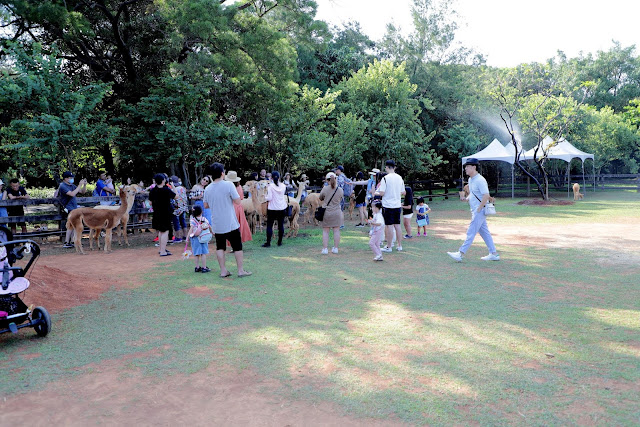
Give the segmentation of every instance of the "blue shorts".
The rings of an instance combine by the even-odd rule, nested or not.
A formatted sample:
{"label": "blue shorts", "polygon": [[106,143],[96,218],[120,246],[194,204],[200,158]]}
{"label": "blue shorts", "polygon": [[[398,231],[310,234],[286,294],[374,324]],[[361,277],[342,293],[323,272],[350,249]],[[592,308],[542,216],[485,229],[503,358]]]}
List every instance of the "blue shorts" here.
{"label": "blue shorts", "polygon": [[194,256],[199,255],[203,255],[209,254],[208,243],[200,243],[198,238],[194,236],[194,237],[190,238],[191,244],[192,252]]}
{"label": "blue shorts", "polygon": [[366,203],[359,203],[354,206],[357,208],[358,208],[366,206]]}

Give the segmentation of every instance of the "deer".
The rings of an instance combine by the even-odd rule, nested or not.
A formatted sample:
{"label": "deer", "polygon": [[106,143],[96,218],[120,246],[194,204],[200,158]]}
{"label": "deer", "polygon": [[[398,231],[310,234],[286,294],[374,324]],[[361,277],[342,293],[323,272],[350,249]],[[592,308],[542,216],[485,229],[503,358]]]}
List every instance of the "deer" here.
{"label": "deer", "polygon": [[[75,229],[75,237],[74,242],[75,248],[77,253],[85,254],[81,242],[84,225],[91,229],[98,230],[105,229],[106,233],[104,248],[105,253],[111,252],[112,231],[121,221],[124,214],[129,212],[130,207],[127,203],[127,196],[129,192],[135,193],[134,189],[125,190],[122,186],[119,191],[119,195],[121,204],[117,210],[96,209],[87,207],[79,208],[72,210],[67,219],[66,225],[67,229]],[[90,240],[90,245],[92,248],[92,243]]]}

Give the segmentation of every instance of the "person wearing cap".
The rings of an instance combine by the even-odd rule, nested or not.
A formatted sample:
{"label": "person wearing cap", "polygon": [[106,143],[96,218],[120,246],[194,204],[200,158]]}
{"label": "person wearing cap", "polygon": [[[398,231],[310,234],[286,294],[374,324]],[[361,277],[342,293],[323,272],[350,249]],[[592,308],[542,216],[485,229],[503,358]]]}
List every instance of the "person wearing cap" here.
{"label": "person wearing cap", "polygon": [[[235,213],[238,221],[240,225],[240,229],[241,239],[242,243],[252,240],[252,236],[250,227],[246,218],[244,210],[242,204],[234,204]],[[245,199],[244,198],[244,192],[243,188],[240,184],[241,179],[238,175],[236,171],[229,171],[225,175],[225,180],[233,183],[241,200]],[[227,242],[229,247],[231,242]]]}
{"label": "person wearing cap", "polygon": [[[99,174],[99,178],[96,182],[96,186],[93,195],[96,197],[103,197],[108,196],[115,195],[115,189],[112,184],[110,187],[108,184],[108,176],[106,172],[102,172]],[[113,203],[110,201],[101,201],[100,204],[103,205],[110,205]]]}
{"label": "person wearing cap", "polygon": [[220,268],[220,277],[225,278],[232,275],[227,269],[225,257],[227,240],[230,242],[236,262],[238,271],[238,277],[250,276],[252,272],[244,270],[243,246],[239,229],[240,225],[235,214],[234,204],[242,204],[234,183],[224,180],[225,172],[223,164],[216,162],[208,167],[213,182],[207,186],[204,196],[204,207],[211,209],[212,219],[212,230],[215,236],[216,248],[216,255]]}
{"label": "person wearing cap", "polygon": [[462,245],[457,252],[447,252],[447,254],[457,262],[462,262],[464,255],[468,250],[477,234],[480,234],[488,248],[489,254],[480,259],[487,261],[499,261],[500,257],[494,244],[493,239],[487,225],[484,209],[485,204],[489,201],[490,196],[487,181],[477,170],[479,163],[478,159],[474,158],[468,158],[464,165],[465,172],[469,177],[468,183],[470,192],[466,199],[470,205],[471,215],[472,219],[467,230],[466,240]]}
{"label": "person wearing cap", "polygon": [[174,236],[173,241],[175,243],[181,242],[187,238],[188,229],[186,219],[186,213],[188,210],[188,200],[186,188],[182,186],[182,182],[178,176],[173,175],[170,179],[173,184],[173,190],[176,195],[172,204],[174,208],[172,221],[173,221]]}
{"label": "person wearing cap", "polygon": [[306,174],[303,173],[300,177],[298,183],[304,183],[305,185],[304,190],[301,195],[300,204],[301,206],[308,194],[307,190],[310,186],[310,182]]}
{"label": "person wearing cap", "polygon": [[342,210],[340,206],[343,195],[343,190],[337,185],[337,177],[335,173],[329,172],[325,177],[328,182],[327,186],[323,187],[319,195],[319,199],[324,202],[322,206],[326,208],[322,222],[323,234],[323,245],[322,254],[328,254],[329,231],[333,229],[333,234],[334,244],[332,249],[332,253],[337,254],[339,250],[340,236],[340,227],[343,223],[344,219]]}
{"label": "person wearing cap", "polygon": [[383,214],[385,222],[385,238],[388,244],[381,250],[384,252],[391,252],[394,238],[394,232],[398,239],[397,244],[397,251],[403,250],[399,239],[401,235],[402,196],[406,195],[404,182],[401,176],[394,172],[396,167],[395,161],[390,159],[385,162],[385,170],[387,174],[383,177],[375,194],[382,196]]}
{"label": "person wearing cap", "polygon": [[[337,181],[338,186],[343,190],[343,198],[340,204],[341,210],[344,211],[345,205],[349,203],[349,199],[353,191],[353,183],[351,179],[347,178],[344,172],[344,168],[342,165],[338,165],[334,171],[336,175]],[[341,228],[344,228],[344,224],[345,223],[341,224]]]}
{"label": "person wearing cap", "polygon": [[284,219],[286,215],[286,211],[288,204],[285,195],[286,187],[280,180],[280,175],[278,171],[273,171],[271,174],[273,181],[269,183],[267,190],[266,201],[268,202],[267,211],[267,241],[261,247],[270,247],[273,233],[273,222],[278,220],[278,246],[282,246],[282,241],[284,234]]}
{"label": "person wearing cap", "polygon": [[[69,171],[65,171],[62,176],[63,180],[58,188],[57,192],[64,218],[74,209],[78,208],[76,196],[79,192],[84,193],[86,190],[87,180],[83,178],[78,184],[77,187],[74,183],[74,174]],[[64,248],[74,248],[73,240],[74,236],[74,229],[66,229]]]}

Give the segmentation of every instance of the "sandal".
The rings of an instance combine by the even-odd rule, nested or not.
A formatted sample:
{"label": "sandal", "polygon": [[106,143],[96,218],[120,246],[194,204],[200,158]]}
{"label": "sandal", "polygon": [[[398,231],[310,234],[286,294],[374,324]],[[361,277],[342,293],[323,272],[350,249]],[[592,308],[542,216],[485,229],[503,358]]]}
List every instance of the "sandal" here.
{"label": "sandal", "polygon": [[163,257],[170,256],[173,254],[169,252],[168,252],[164,254],[161,254],[158,256]]}
{"label": "sandal", "polygon": [[224,278],[228,277],[232,275],[230,272],[226,272],[228,273],[225,275],[221,275],[218,277]]}
{"label": "sandal", "polygon": [[239,272],[238,277],[244,277],[251,276],[252,274],[252,272],[248,271],[243,272],[245,273],[240,273]]}

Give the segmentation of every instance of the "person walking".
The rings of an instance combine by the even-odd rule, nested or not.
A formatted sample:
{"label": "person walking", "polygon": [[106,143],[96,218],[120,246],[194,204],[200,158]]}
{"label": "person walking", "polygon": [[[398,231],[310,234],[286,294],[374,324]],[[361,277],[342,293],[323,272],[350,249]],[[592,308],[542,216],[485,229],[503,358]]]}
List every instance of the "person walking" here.
{"label": "person walking", "polygon": [[385,163],[385,168],[386,174],[382,179],[376,193],[382,197],[383,215],[385,222],[385,238],[388,244],[381,250],[384,252],[391,252],[394,238],[394,231],[397,238],[397,251],[402,251],[400,236],[401,236],[401,227],[400,222],[402,207],[402,196],[405,195],[405,186],[402,177],[395,172],[396,165],[394,160],[389,159]]}
{"label": "person walking", "polygon": [[364,181],[364,175],[362,171],[358,171],[356,175],[356,179],[353,184],[354,184],[355,203],[355,207],[358,208],[360,219],[359,217],[359,222],[355,227],[364,227],[367,221],[366,210],[367,186],[370,180]]}
{"label": "person walking", "polygon": [[490,197],[489,191],[486,179],[478,172],[479,161],[475,158],[468,158],[464,165],[465,172],[469,177],[469,194],[465,200],[469,202],[471,213],[471,221],[467,230],[467,234],[466,239],[457,252],[447,252],[447,254],[457,262],[462,262],[464,255],[468,250],[476,236],[479,233],[483,239],[489,251],[488,255],[480,259],[487,261],[499,261],[500,257],[494,244],[492,236],[488,228],[484,208]]}
{"label": "person walking", "polygon": [[373,214],[371,218],[366,221],[371,225],[369,245],[374,254],[374,261],[383,261],[383,257],[380,246],[385,227],[384,220],[382,213],[382,204],[380,200],[375,200],[372,204],[372,210]]}
{"label": "person walking", "polygon": [[325,177],[328,182],[327,186],[323,187],[319,195],[321,201],[328,200],[323,205],[326,209],[322,222],[323,234],[323,245],[322,254],[328,254],[329,231],[333,230],[334,245],[331,251],[335,254],[339,253],[340,233],[340,227],[343,223],[343,213],[341,209],[341,201],[343,198],[343,190],[338,186],[336,174],[330,171]]}
{"label": "person walking", "polygon": [[278,246],[282,246],[282,241],[284,234],[284,223],[285,213],[288,205],[285,195],[286,187],[280,180],[280,175],[278,171],[274,171],[270,174],[274,182],[270,182],[267,188],[267,192],[266,199],[268,203],[267,212],[267,241],[261,247],[270,247],[273,233],[273,222],[278,221]]}
{"label": "person walking", "polygon": [[240,226],[235,213],[234,204],[240,204],[241,200],[234,184],[224,180],[225,176],[224,164],[216,162],[209,167],[213,182],[207,186],[204,195],[204,207],[211,209],[212,223],[212,229],[215,237],[216,245],[216,255],[220,268],[220,277],[228,277],[232,274],[227,270],[225,261],[226,244],[227,240],[230,242],[236,262],[238,271],[238,277],[250,276],[253,273],[245,270],[243,264],[243,249],[240,230]]}

